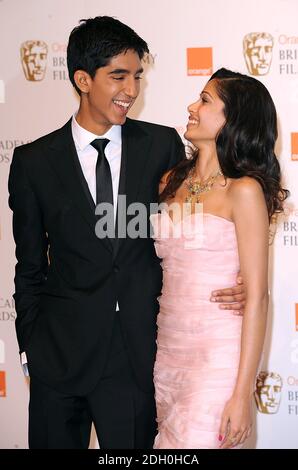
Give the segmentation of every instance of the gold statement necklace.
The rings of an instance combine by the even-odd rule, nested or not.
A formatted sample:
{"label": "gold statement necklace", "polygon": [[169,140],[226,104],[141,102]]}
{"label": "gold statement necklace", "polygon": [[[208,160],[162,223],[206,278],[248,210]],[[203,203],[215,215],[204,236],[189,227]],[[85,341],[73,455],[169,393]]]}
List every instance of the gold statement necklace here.
{"label": "gold statement necklace", "polygon": [[214,175],[212,175],[202,182],[198,181],[194,181],[195,168],[190,170],[189,175],[185,180],[185,184],[188,190],[188,194],[185,199],[185,203],[200,203],[201,194],[208,192],[211,190],[216,180],[220,176],[224,176],[220,168]]}

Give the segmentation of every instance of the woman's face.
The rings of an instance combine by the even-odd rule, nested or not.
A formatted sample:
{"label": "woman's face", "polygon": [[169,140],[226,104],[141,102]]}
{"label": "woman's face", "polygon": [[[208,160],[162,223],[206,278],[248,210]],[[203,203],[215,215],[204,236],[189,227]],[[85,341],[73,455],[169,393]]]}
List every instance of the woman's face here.
{"label": "woman's face", "polygon": [[214,145],[218,133],[225,123],[224,108],[224,104],[217,94],[215,84],[215,80],[211,80],[206,85],[200,95],[199,99],[187,108],[190,114],[186,132],[185,132],[184,137],[198,148],[209,143]]}

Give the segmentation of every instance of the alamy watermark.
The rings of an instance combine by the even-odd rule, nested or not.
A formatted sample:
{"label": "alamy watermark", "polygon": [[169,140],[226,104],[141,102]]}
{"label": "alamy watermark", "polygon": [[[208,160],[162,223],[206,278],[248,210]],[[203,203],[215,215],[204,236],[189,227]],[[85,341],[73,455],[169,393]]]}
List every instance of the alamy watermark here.
{"label": "alamy watermark", "polygon": [[[98,218],[95,227],[96,236],[101,239],[106,238],[129,238],[133,239],[140,238],[155,238],[158,233],[162,232],[163,238],[179,238],[182,236],[186,239],[193,239],[194,234],[203,234],[203,203],[197,203],[193,204],[184,202],[183,204],[176,202],[170,204],[166,203],[150,203],[149,207],[141,202],[133,202],[127,206],[127,200],[126,195],[119,195],[118,200],[116,220],[114,214],[114,206],[109,203],[101,203],[96,206],[95,214]],[[191,221],[191,229],[189,223],[186,223]]]}

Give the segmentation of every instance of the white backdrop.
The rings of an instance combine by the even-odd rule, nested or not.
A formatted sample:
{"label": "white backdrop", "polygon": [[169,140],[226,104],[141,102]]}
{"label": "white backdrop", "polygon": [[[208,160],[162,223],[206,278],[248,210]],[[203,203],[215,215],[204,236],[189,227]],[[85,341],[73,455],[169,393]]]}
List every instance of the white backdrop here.
{"label": "white backdrop", "polygon": [[[12,154],[14,147],[43,135],[63,125],[77,108],[78,100],[67,77],[66,58],[66,47],[70,30],[83,18],[106,14],[116,17],[136,30],[149,43],[151,54],[145,60],[145,76],[142,82],[142,93],[129,116],[172,126],[182,134],[187,120],[186,106],[195,100],[209,75],[195,75],[213,71],[222,66],[248,74],[242,44],[245,35],[252,32],[269,33],[273,39],[273,49],[267,48],[267,58],[272,55],[272,62],[268,73],[259,77],[271,92],[277,108],[279,120],[279,137],[277,148],[285,178],[285,185],[293,193],[287,204],[286,215],[280,218],[271,252],[271,295],[270,318],[261,370],[280,375],[282,381],[274,389],[276,401],[281,401],[276,413],[260,412],[255,407],[256,431],[247,446],[251,448],[298,448],[298,290],[297,286],[298,244],[298,192],[296,183],[298,175],[298,25],[298,0],[249,0],[245,3],[237,0],[188,0],[174,2],[169,0],[64,0],[0,0],[0,49],[1,53],[0,98],[0,296],[0,448],[27,448],[27,421],[28,387],[20,368],[14,327],[15,311],[12,296],[14,289],[13,281],[15,260],[11,226],[11,214],[7,204],[7,181]],[[43,80],[31,81],[24,76],[20,55],[20,47],[26,40],[43,41],[47,44],[46,68]],[[188,64],[187,49],[198,49],[188,53],[193,55]]]}

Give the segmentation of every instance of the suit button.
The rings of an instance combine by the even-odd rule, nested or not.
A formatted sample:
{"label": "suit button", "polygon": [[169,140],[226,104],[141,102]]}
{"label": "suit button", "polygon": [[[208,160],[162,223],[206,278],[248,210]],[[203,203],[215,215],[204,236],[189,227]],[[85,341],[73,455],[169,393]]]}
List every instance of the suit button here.
{"label": "suit button", "polygon": [[115,266],[114,264],[113,271],[116,273],[118,273],[120,270],[119,266]]}

